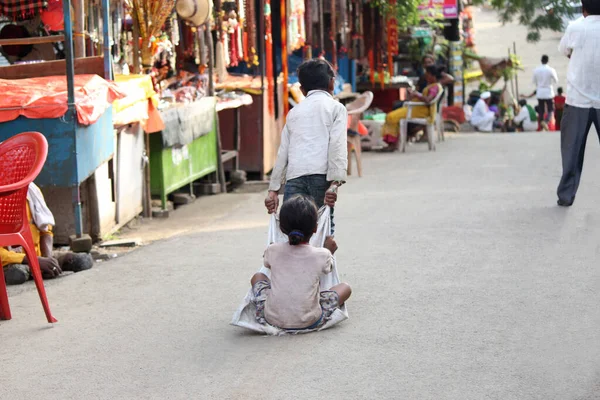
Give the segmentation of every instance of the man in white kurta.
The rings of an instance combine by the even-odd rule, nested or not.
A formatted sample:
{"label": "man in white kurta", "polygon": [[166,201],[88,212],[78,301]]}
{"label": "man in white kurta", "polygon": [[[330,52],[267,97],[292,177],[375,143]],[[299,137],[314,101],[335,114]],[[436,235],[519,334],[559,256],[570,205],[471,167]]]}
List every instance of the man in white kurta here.
{"label": "man in white kurta", "polygon": [[492,132],[493,128],[493,124],[495,119],[495,113],[489,110],[489,104],[491,100],[491,94],[489,91],[481,94],[480,98],[475,105],[472,113],[470,122],[473,127],[482,132]]}

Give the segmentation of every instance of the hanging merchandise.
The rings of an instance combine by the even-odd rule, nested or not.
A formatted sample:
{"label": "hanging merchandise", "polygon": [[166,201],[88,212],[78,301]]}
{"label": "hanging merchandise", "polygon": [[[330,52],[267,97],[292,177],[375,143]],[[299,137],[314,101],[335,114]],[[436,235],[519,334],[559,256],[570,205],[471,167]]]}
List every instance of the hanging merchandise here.
{"label": "hanging merchandise", "polygon": [[[389,72],[390,76],[394,76],[394,58],[398,53],[398,33],[397,22],[395,14],[393,12],[388,16],[387,27],[387,45],[388,67]],[[390,4],[394,5],[396,1],[395,0],[391,0]]]}
{"label": "hanging merchandise", "polygon": [[280,14],[281,36],[281,57],[283,80],[283,107],[284,111],[283,115],[286,116],[289,109],[288,98],[289,95],[287,81],[288,83],[288,48],[287,29],[287,25],[286,0],[280,0]]}
{"label": "hanging merchandise", "polygon": [[372,7],[370,14],[371,17],[369,23],[370,27],[369,48],[368,54],[369,64],[369,74],[370,82],[374,87],[375,83],[375,76],[376,62],[374,53],[376,49],[375,21],[375,11]]}
{"label": "hanging merchandise", "polygon": [[337,13],[336,0],[331,0],[331,28],[330,33],[332,60],[332,64],[335,70],[337,70],[337,39],[336,41],[337,33]]}
{"label": "hanging merchandise", "polygon": [[288,32],[287,36],[288,48],[288,54],[303,47],[306,43],[307,38],[305,20],[305,6],[303,0],[287,0],[287,28]]}
{"label": "hanging merchandise", "polygon": [[151,47],[151,43],[154,36],[159,34],[162,27],[166,20],[171,14],[175,4],[175,0],[163,0],[159,1],[149,0],[126,0],[126,4],[132,9],[132,16],[140,34],[142,41],[141,51],[142,53],[142,64],[145,69],[151,68],[153,55]]}
{"label": "hanging merchandise", "polygon": [[43,11],[41,15],[41,19],[42,23],[47,30],[53,32],[63,31],[64,27],[63,0],[49,0],[47,9]]}
{"label": "hanging merchandise", "polygon": [[2,0],[0,3],[0,14],[3,16],[9,17],[10,19],[19,21],[31,19],[46,10],[49,4],[47,0]]}
{"label": "hanging merchandise", "polygon": [[312,54],[313,32],[312,28],[313,26],[312,18],[313,2],[309,0],[305,4],[305,10],[304,21],[306,33],[306,38],[303,55],[303,59],[308,59],[312,58]]}
{"label": "hanging merchandise", "polygon": [[272,28],[271,11],[270,0],[265,0],[264,19],[265,17],[265,51],[266,55],[265,65],[267,82],[268,102],[268,107],[269,113],[272,117],[274,114],[274,92],[275,88],[274,81],[273,58],[273,49]]}
{"label": "hanging merchandise", "polygon": [[255,13],[254,0],[244,0],[245,4],[244,8],[245,12],[248,17],[245,21],[244,44],[244,58],[249,68],[258,66],[259,62],[257,50],[257,43],[258,37],[256,27],[255,19],[254,17]]}
{"label": "hanging merchandise", "polygon": [[211,0],[178,0],[176,6],[176,10],[179,16],[185,21],[192,26],[198,26],[202,25],[208,21],[212,13],[213,8],[213,4]]}

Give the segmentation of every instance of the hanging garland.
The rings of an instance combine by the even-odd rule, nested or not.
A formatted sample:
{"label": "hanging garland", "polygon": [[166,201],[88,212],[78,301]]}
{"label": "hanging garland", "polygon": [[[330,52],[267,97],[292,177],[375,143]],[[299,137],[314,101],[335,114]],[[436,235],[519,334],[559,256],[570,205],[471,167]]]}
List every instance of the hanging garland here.
{"label": "hanging garland", "polygon": [[270,0],[265,0],[264,19],[265,17],[265,48],[266,58],[265,62],[268,96],[268,108],[270,116],[274,115],[274,92],[275,88],[274,81],[273,58],[273,41],[272,36],[271,13]]}
{"label": "hanging garland", "polygon": [[[388,67],[389,72],[390,76],[394,76],[394,62],[393,58],[398,54],[398,32],[397,21],[396,17],[394,13],[390,13],[388,17],[387,26],[387,45]],[[390,0],[390,4],[395,4],[396,0]]]}
{"label": "hanging garland", "polygon": [[280,0],[280,7],[281,39],[281,47],[282,69],[284,86],[283,89],[283,111],[284,118],[287,114],[289,109],[288,99],[288,95],[289,96],[287,83],[288,81],[288,60],[287,25],[286,0]]}
{"label": "hanging garland", "polygon": [[254,0],[242,0],[244,5],[244,11],[246,18],[244,18],[244,28],[242,40],[243,58],[249,68],[258,66],[259,64],[257,50],[257,34],[255,20],[255,13]]}

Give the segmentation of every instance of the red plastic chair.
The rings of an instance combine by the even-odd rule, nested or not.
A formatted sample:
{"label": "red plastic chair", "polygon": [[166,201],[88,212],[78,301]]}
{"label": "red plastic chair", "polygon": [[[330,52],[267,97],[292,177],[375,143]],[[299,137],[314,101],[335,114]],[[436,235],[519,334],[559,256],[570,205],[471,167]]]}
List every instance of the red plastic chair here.
{"label": "red plastic chair", "polygon": [[[36,132],[27,132],[15,136],[0,143],[0,246],[22,246],[26,253],[29,264],[48,322],[53,323],[57,321],[51,314],[44,287],[43,280],[28,221],[26,208],[27,194],[29,185],[39,174],[45,162],[48,151],[48,145],[44,136]],[[9,320],[11,316],[3,270],[0,266],[0,319]]]}

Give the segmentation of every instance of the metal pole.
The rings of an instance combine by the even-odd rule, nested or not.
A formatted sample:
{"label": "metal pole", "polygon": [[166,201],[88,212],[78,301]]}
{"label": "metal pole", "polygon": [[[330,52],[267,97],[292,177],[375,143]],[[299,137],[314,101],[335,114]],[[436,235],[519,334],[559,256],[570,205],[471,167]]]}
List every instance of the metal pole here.
{"label": "metal pole", "polygon": [[[73,124],[73,136],[75,139],[75,110],[74,77],[73,42],[71,11],[71,0],[64,0],[63,5],[65,36],[64,45],[66,61],[66,68],[68,103],[68,108],[65,120],[69,123]],[[75,222],[75,231],[77,238],[81,238],[83,230],[81,203],[79,183],[77,179],[73,192],[73,202]],[[73,158],[75,171],[77,171],[77,159],[76,144],[75,142]]]}
{"label": "metal pole", "polygon": [[103,42],[104,69],[104,78],[108,80],[113,80],[112,62],[111,49],[110,38],[109,25],[109,0],[102,0],[101,6],[102,18]]}
{"label": "metal pole", "polygon": [[74,111],[74,75],[73,44],[72,25],[70,9],[71,7],[71,0],[63,0],[63,7],[64,17],[65,35],[64,46],[65,50],[66,64],[67,88],[68,92],[68,103],[69,111]]}

